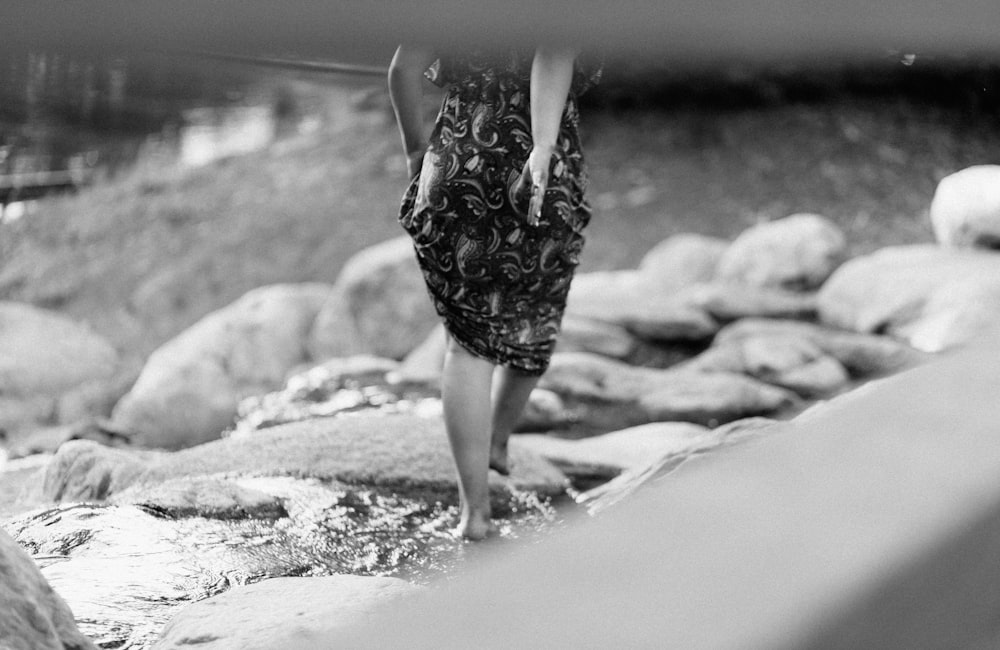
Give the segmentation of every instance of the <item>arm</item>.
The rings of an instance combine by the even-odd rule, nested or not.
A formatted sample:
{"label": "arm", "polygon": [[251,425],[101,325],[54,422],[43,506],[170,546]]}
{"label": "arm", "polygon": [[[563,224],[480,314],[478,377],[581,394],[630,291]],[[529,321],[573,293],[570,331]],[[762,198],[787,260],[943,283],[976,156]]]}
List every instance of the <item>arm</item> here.
{"label": "arm", "polygon": [[423,91],[423,73],[431,64],[436,56],[431,51],[418,47],[402,45],[396,50],[388,71],[388,86],[391,99],[407,160],[407,170],[411,179],[419,172],[421,162],[426,146],[425,127],[423,121],[422,107]]}
{"label": "arm", "polygon": [[572,80],[575,53],[572,49],[540,46],[536,51],[532,67],[530,85],[530,105],[533,148],[529,155],[522,177],[522,183],[530,177],[532,184],[528,215],[528,222],[535,226],[540,218],[543,201],[548,182],[550,160],[559,134],[562,117]]}

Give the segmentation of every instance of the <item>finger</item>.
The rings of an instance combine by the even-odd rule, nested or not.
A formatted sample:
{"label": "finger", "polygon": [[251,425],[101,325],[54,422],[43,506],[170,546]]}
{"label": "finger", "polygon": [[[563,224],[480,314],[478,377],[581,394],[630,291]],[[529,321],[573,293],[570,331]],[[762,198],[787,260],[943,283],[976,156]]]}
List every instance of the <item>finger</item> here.
{"label": "finger", "polygon": [[540,221],[542,209],[548,181],[547,174],[543,174],[539,173],[534,175],[535,177],[532,183],[532,192],[528,210],[529,222],[533,225],[537,225]]}
{"label": "finger", "polygon": [[530,169],[528,164],[526,163],[514,188],[515,196],[521,196],[528,193],[531,180]]}

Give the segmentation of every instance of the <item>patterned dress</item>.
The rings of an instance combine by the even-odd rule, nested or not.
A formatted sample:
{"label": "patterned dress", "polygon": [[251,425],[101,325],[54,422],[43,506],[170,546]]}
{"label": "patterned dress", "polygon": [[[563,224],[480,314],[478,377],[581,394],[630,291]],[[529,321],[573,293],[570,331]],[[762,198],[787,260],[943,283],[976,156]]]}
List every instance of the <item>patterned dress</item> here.
{"label": "patterned dress", "polygon": [[529,194],[514,192],[532,144],[529,105],[529,83],[533,52],[509,52],[499,56],[480,54],[440,57],[425,74],[432,82],[447,88],[419,174],[411,182],[402,200],[400,223],[411,236],[432,302],[454,339],[476,356],[532,374],[542,374],[547,369],[564,310],[569,287],[584,243],[583,231],[590,218],[590,208],[584,197],[586,174],[580,146],[577,97],[600,77],[600,67],[588,69],[577,61],[569,97],[564,111],[539,225],[533,227],[525,222]]}

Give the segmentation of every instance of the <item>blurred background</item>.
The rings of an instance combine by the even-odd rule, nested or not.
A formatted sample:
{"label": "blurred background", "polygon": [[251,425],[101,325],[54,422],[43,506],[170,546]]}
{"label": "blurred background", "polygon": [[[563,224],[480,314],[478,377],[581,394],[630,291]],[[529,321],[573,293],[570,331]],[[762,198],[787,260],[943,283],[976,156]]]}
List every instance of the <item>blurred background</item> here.
{"label": "blurred background", "polygon": [[[334,281],[343,262],[360,248],[401,234],[395,214],[406,179],[383,74],[392,49],[352,59],[191,52],[79,50],[53,47],[4,51],[0,81],[0,299],[28,302],[88,321],[137,362],[166,339],[257,285],[291,281]],[[582,269],[630,268],[656,242],[681,231],[731,238],[751,225],[801,212],[816,212],[836,221],[847,233],[855,255],[890,244],[933,241],[926,212],[938,180],[962,168],[1000,160],[1000,64],[988,55],[956,52],[928,55],[885,46],[857,57],[825,60],[720,56],[710,60],[583,49],[606,59],[603,83],[584,97],[583,133],[591,174],[589,197],[595,209]],[[428,125],[441,95],[427,83]]]}

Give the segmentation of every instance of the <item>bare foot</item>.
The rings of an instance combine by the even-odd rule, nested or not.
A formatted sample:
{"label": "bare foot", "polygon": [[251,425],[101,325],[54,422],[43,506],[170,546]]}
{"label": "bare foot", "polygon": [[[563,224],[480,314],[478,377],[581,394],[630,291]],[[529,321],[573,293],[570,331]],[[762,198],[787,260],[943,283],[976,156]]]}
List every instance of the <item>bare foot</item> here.
{"label": "bare foot", "polygon": [[501,449],[493,448],[491,447],[490,453],[489,468],[495,471],[502,476],[510,476],[510,471],[509,458],[506,447]]}
{"label": "bare foot", "polygon": [[488,514],[468,513],[463,513],[459,524],[456,530],[456,534],[465,539],[472,541],[479,541],[497,534],[498,530],[496,526],[491,520]]}

